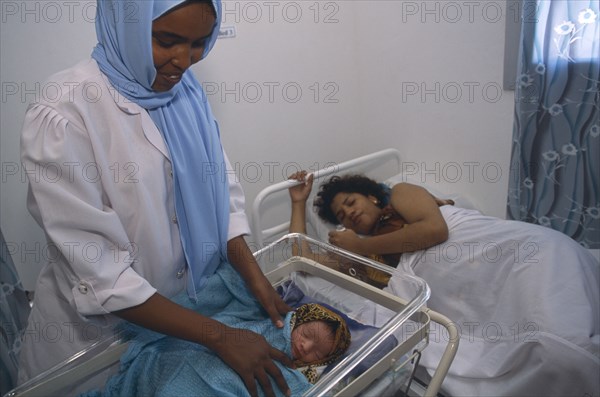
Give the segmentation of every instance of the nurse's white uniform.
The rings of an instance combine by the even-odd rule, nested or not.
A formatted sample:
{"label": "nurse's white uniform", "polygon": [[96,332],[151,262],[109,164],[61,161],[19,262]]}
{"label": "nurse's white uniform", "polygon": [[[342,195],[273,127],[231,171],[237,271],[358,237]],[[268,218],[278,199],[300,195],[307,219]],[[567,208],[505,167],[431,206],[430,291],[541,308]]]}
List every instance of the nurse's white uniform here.
{"label": "nurse's white uniform", "polygon": [[[186,267],[175,214],[172,168],[168,150],[161,134],[145,110],[122,96],[110,85],[92,58],[51,77],[48,82],[61,89],[59,98],[44,98],[28,108],[22,134],[22,160],[30,182],[28,208],[36,220],[46,230],[48,243],[43,252],[48,262],[41,271],[35,293],[35,301],[21,350],[20,383],[38,374],[102,338],[109,337],[118,319],[112,312],[141,304],[156,292],[170,298],[186,288]],[[206,175],[198,175],[199,183],[213,177],[228,178],[230,194],[230,217],[228,239],[249,233],[248,221],[244,212],[244,196],[226,157],[226,165],[216,164],[207,167]],[[212,254],[216,248],[207,246],[206,250]]]}

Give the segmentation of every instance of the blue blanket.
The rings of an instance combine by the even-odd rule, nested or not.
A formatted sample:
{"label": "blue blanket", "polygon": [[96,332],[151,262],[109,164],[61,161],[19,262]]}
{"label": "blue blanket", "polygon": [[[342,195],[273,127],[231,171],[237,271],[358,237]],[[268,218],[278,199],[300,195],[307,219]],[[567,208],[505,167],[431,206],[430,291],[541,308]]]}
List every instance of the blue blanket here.
{"label": "blue blanket", "polygon": [[[104,390],[87,393],[84,397],[137,396],[243,396],[249,394],[240,377],[235,372],[210,350],[200,345],[157,333],[127,324],[127,331],[134,332],[127,351],[122,357],[119,372],[108,380]],[[206,284],[197,295],[197,304],[193,303],[185,293],[173,299],[178,303],[233,327],[248,329],[264,336],[271,345],[291,356],[291,331],[289,326],[291,313],[286,316],[284,329],[279,329],[274,326],[255,298],[250,294],[238,273],[227,263],[222,263],[215,274],[209,278]],[[276,362],[283,374],[294,396],[301,395],[311,386],[301,373]],[[273,388],[279,397],[283,395],[271,378]],[[259,395],[264,395],[262,391],[259,386]]]}

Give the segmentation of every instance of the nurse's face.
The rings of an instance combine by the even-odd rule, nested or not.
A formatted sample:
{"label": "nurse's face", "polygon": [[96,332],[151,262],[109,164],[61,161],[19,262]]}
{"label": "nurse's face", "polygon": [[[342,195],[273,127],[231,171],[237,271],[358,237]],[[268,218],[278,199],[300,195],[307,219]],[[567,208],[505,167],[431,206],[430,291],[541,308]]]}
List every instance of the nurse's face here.
{"label": "nurse's face", "polygon": [[154,20],[152,24],[152,42],[153,60],[157,73],[155,80],[152,86],[154,90],[160,92],[169,90],[180,81],[184,72],[192,65],[198,62],[202,57],[207,39],[211,34],[216,19],[211,5],[207,3],[190,2]]}

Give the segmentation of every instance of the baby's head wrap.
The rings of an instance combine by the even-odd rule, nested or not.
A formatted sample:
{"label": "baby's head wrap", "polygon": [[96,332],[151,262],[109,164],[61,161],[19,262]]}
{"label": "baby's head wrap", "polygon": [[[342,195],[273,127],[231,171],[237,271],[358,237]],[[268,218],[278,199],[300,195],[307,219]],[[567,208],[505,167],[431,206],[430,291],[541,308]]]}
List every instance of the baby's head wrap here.
{"label": "baby's head wrap", "polygon": [[342,355],[346,351],[350,344],[351,340],[351,336],[347,325],[345,321],[341,316],[321,305],[314,303],[308,303],[297,308],[292,316],[291,325],[292,330],[303,324],[314,321],[323,321],[332,325],[334,330],[334,345],[332,350],[328,356],[320,360],[309,363],[296,362],[296,365],[301,366],[309,365],[312,367],[330,364]]}
{"label": "baby's head wrap", "polygon": [[[154,65],[152,50],[152,22],[169,11],[183,4],[184,0],[97,0],[96,29],[98,43],[92,54],[100,69],[118,93],[147,110],[167,145],[173,170],[175,203],[175,209],[180,236],[186,260],[188,293],[193,300],[207,276],[214,272],[223,259],[227,257],[226,246],[229,221],[229,196],[227,172],[217,124],[201,86],[190,69],[186,70],[180,82],[168,91],[156,92],[151,88],[157,73]],[[212,0],[212,5],[216,18],[211,35],[206,39],[203,57],[212,49],[218,36],[222,13],[220,0]],[[119,134],[118,129],[106,133]],[[173,276],[181,269],[174,269]]]}

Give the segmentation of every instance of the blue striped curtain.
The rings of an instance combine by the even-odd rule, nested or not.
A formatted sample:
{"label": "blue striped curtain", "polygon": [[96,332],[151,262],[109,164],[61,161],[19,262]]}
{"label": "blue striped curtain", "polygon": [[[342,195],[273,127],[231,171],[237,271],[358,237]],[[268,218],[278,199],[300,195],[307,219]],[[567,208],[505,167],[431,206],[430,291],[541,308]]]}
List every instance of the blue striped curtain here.
{"label": "blue striped curtain", "polygon": [[600,110],[600,80],[599,46],[600,28],[599,1],[557,0],[526,0],[523,4],[521,42],[515,98],[515,116],[507,211],[507,218],[540,224],[565,233],[587,248],[600,248]]}

